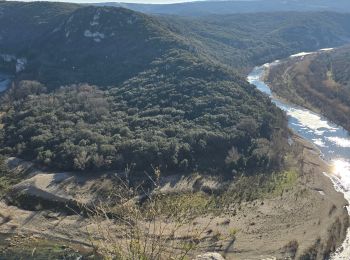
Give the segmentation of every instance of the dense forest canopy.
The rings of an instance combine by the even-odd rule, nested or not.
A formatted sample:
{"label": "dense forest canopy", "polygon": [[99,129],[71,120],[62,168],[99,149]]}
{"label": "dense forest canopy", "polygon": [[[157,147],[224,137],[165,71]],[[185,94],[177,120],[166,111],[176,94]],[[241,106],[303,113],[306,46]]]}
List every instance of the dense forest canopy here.
{"label": "dense forest canopy", "polygon": [[[29,79],[37,79],[46,84],[57,87],[63,84],[86,82],[100,85],[119,84],[147,68],[151,62],[173,48],[183,48],[184,44],[172,33],[163,26],[154,18],[122,8],[115,8],[77,7],[69,4],[59,4],[56,12],[61,15],[51,16],[42,15],[57,9],[41,12],[46,9],[47,2],[42,7],[40,3],[5,3],[0,4],[4,15],[0,16],[0,35],[3,35],[0,45],[2,52],[13,54],[19,57],[25,57],[28,62],[23,77]],[[23,13],[30,13],[29,17],[25,16],[15,23],[11,23],[11,18],[15,15],[7,10],[12,10],[14,4],[18,17]],[[19,33],[23,39],[23,45],[20,39],[15,38]],[[36,28],[42,24],[46,25],[44,27]],[[12,37],[7,37],[9,30]],[[22,30],[26,31],[25,35],[21,34]],[[34,31],[32,36],[30,31]],[[26,25],[24,29],[22,24]]]}
{"label": "dense forest canopy", "polygon": [[13,105],[4,119],[4,152],[12,154],[62,169],[70,170],[105,169],[123,169],[130,166],[139,171],[160,166],[163,172],[188,171],[197,171],[212,173],[222,173],[240,170],[245,172],[260,171],[277,167],[281,164],[286,135],[284,115],[264,96],[238,76],[217,66],[210,65],[183,52],[179,51],[154,62],[148,70],[132,78],[121,85],[103,90],[87,85],[78,85],[59,88],[55,92],[46,93],[45,87],[36,82],[22,81],[12,89]]}
{"label": "dense forest canopy", "polygon": [[310,51],[322,48],[342,45],[350,40],[350,14],[329,13],[325,12],[319,13],[310,13],[284,12],[278,13],[239,14],[229,15],[214,15],[195,18],[183,18],[171,16],[166,16],[162,17],[162,21],[173,31],[178,34],[183,36],[186,40],[194,46],[194,51],[211,60],[228,65],[241,70],[247,67],[253,67],[303,51]]}

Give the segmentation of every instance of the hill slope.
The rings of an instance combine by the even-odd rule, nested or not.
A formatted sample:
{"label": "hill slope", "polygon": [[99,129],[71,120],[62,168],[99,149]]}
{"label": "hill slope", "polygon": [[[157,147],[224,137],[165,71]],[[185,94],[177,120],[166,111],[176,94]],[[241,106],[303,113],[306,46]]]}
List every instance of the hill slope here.
{"label": "hill slope", "polygon": [[166,14],[186,16],[199,16],[211,14],[224,14],[243,13],[266,12],[296,11],[303,12],[327,11],[344,12],[350,12],[350,3],[346,0],[339,0],[335,1],[331,0],[295,0],[291,1],[277,0],[268,0],[230,1],[201,1],[184,3],[170,4],[144,4],[122,3],[107,2],[105,3],[97,3],[96,5],[125,7],[137,11],[153,14]]}
{"label": "hill slope", "polygon": [[[42,41],[38,42],[37,48],[29,56],[30,60],[33,56],[32,71],[39,67],[38,73],[44,82],[51,82],[56,81],[61,84],[67,82],[87,82],[100,85],[119,84],[140,72],[148,68],[151,62],[167,53],[172,49],[182,49],[186,48],[185,44],[153,18],[126,9],[114,8],[103,8],[86,7],[77,10],[66,20]],[[70,72],[65,68],[71,68]]]}
{"label": "hill slope", "polygon": [[[299,51],[312,50],[342,44],[350,40],[350,15],[329,13],[281,13],[250,15],[207,16],[200,18],[183,18],[170,16],[160,17],[152,17],[122,8],[82,6],[65,4],[2,2],[0,6],[2,13],[0,17],[0,54],[10,54],[23,59],[26,64],[26,70],[21,74],[21,79],[37,79],[53,87],[65,84],[84,82],[100,85],[112,85],[119,84],[143,71],[156,59],[175,49],[185,50],[197,57],[215,63],[221,63],[241,70],[279,58],[282,58]],[[13,58],[12,62],[3,64],[0,57],[0,66],[11,71],[24,67]],[[13,22],[14,17],[21,17]]]}
{"label": "hill slope", "polygon": [[[147,258],[149,249],[154,260],[153,245],[161,249],[155,258],[163,257],[162,252],[176,256],[179,249],[200,251],[217,249],[229,256],[244,258],[264,254],[287,257],[316,255],[322,257],[337,246],[345,235],[348,223],[342,195],[334,191],[331,181],[318,173],[328,171],[313,148],[291,137],[286,125],[285,115],[269,99],[232,70],[227,64],[239,67],[259,61],[253,57],[245,57],[244,48],[252,51],[262,43],[268,46],[270,42],[252,37],[254,30],[244,33],[243,25],[233,18],[233,24],[240,35],[232,38],[232,46],[240,36],[252,44],[243,44],[228,50],[227,55],[236,50],[231,63],[223,59],[220,42],[230,45],[230,30],[224,37],[210,29],[208,34],[201,33],[201,23],[189,25],[192,36],[181,30],[182,20],[172,26],[166,21],[121,8],[102,8],[40,2],[36,3],[1,3],[0,30],[11,35],[20,34],[24,27],[27,32],[19,42],[2,34],[0,53],[9,54],[1,56],[3,69],[17,71],[13,85],[1,98],[0,153],[9,156],[15,156],[36,163],[37,168],[16,158],[8,161],[11,171],[7,170],[0,157],[0,190],[8,195],[9,203],[24,208],[26,212],[1,203],[2,230],[19,233],[24,230],[12,228],[25,225],[28,231],[39,229],[45,239],[58,236],[65,238],[63,250],[67,253],[67,242],[76,239],[90,243],[94,240],[93,251],[110,256],[124,256],[123,243],[134,258]],[[22,233],[0,243],[0,248],[6,247],[5,255],[17,256],[15,244],[23,250]],[[67,211],[76,213],[76,203],[87,202],[87,208],[74,216],[67,216]],[[47,7],[59,10],[57,16],[51,13],[38,21],[32,18],[43,15]],[[7,23],[5,28],[2,21],[24,15],[21,23]],[[278,23],[271,22],[263,32],[280,28]],[[29,257],[38,257],[37,253],[30,243]],[[251,28],[265,22],[263,17],[250,24]],[[117,240],[105,239],[104,233],[117,235]],[[262,48],[256,51],[266,59],[270,57]],[[180,234],[178,225],[184,218],[186,224]],[[201,38],[215,38],[212,44],[205,43]],[[175,226],[174,232],[170,228],[164,233],[164,225]],[[92,218],[83,218],[84,211],[88,211]],[[294,48],[303,48],[307,42],[302,42]],[[266,241],[275,241],[279,240],[266,248]],[[61,170],[82,172],[65,174]],[[162,233],[150,231],[150,225]],[[280,15],[275,21],[281,21],[285,17]],[[195,236],[189,235],[189,230],[194,230]],[[140,240],[140,234],[145,234],[145,239]],[[62,213],[47,212],[54,209]],[[203,236],[198,233],[203,226]],[[42,249],[36,241],[35,248]],[[19,184],[20,178],[28,178]],[[125,229],[124,223],[133,229]],[[289,46],[286,41],[281,47]]]}
{"label": "hill slope", "polygon": [[[248,173],[281,167],[286,131],[284,115],[272,103],[233,71],[211,62],[203,56],[194,52],[180,34],[176,34],[154,18],[122,8],[82,7],[73,10],[45,34],[35,39],[28,49],[19,53],[26,54],[28,63],[24,71],[18,74],[17,81],[2,104],[9,111],[3,121],[3,152],[39,162],[49,166],[67,170],[110,169],[123,169],[130,167],[141,172],[146,169],[152,172],[152,167],[160,167],[164,172],[189,171],[198,171],[214,173],[229,173],[233,170]],[[61,88],[57,86],[72,83],[80,84]],[[81,85],[81,81],[99,86]],[[22,81],[27,78],[42,82]],[[19,30],[21,26],[14,26],[12,30]]]}
{"label": "hill slope", "polygon": [[283,58],[295,53],[302,51],[309,51],[332,46],[342,45],[350,40],[350,14],[345,14],[329,13],[325,12],[321,13],[311,13],[284,12],[280,13],[259,13],[255,14],[215,15],[196,18],[184,18],[168,16],[162,17],[163,21],[175,32],[181,35],[194,46],[196,52],[206,56],[210,59],[238,68],[244,68],[263,64],[273,60]]}
{"label": "hill slope", "polygon": [[21,51],[35,44],[34,42],[46,34],[65,19],[80,6],[72,4],[51,3],[47,2],[37,3],[11,2],[0,1],[0,49],[2,53],[15,53],[19,55]]}
{"label": "hill slope", "polygon": [[[0,6],[5,14],[0,17],[0,30],[2,37],[0,44],[1,53],[9,53],[21,57],[25,57],[28,61],[25,73],[27,78],[33,78],[52,85],[82,82],[87,82],[100,85],[117,84],[144,70],[154,60],[173,48],[183,48],[183,44],[168,30],[161,25],[156,19],[122,8],[107,8],[85,7],[68,4],[55,4],[51,5],[47,3],[18,3],[10,4],[1,2]],[[12,17],[21,17],[20,21],[10,24]],[[15,35],[22,35],[23,40],[16,39]],[[24,30],[26,34],[20,34]],[[55,11],[55,15],[50,14]]]}

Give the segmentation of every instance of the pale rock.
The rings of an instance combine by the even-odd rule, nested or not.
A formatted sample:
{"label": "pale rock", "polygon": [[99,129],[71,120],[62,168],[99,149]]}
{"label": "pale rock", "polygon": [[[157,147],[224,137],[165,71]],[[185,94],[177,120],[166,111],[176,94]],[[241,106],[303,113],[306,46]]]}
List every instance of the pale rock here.
{"label": "pale rock", "polygon": [[92,32],[89,30],[85,30],[84,32],[84,36],[88,38],[94,38],[92,39],[96,42],[100,42],[103,38],[104,40],[105,36],[104,33],[96,32]]}
{"label": "pale rock", "polygon": [[219,253],[209,252],[210,253],[206,253],[202,255],[200,255],[193,259],[194,260],[225,260]]}
{"label": "pale rock", "polygon": [[19,58],[18,60],[17,58],[16,69],[16,73],[18,73],[24,70],[27,63],[27,59],[25,58]]}

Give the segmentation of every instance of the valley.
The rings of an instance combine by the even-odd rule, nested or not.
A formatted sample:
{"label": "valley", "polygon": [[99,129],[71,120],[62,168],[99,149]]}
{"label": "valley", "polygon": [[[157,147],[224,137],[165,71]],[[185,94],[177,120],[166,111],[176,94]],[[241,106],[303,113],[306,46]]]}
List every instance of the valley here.
{"label": "valley", "polygon": [[349,55],[350,51],[349,47],[341,47],[325,53],[317,53],[308,55],[304,57],[287,60],[276,66],[272,66],[266,80],[270,83],[274,92],[281,97],[301,106],[306,107],[314,111],[322,114],[334,122],[342,126],[348,130],[350,129],[350,122],[348,117],[350,110],[350,98],[349,86],[350,80],[348,75],[349,65]]}
{"label": "valley", "polygon": [[[347,200],[349,200],[349,189],[350,163],[349,159],[350,153],[349,144],[349,132],[340,126],[336,125],[323,116],[317,113],[304,108],[290,102],[290,99],[284,99],[277,95],[270,88],[263,80],[268,78],[270,71],[287,61],[276,61],[270,64],[255,68],[252,73],[248,76],[248,80],[262,91],[271,97],[275,104],[287,113],[289,120],[289,127],[296,133],[305,139],[314,144],[321,153],[322,157],[331,165],[331,170],[322,172],[331,178],[337,190],[343,192]],[[349,246],[347,237],[342,246],[338,249],[336,253],[331,256],[331,259],[345,259],[349,257]],[[291,56],[290,59],[296,59],[303,60],[312,55],[324,55],[337,50],[331,49],[323,49],[316,52],[310,53],[301,53]]]}
{"label": "valley", "polygon": [[[345,49],[350,37],[350,14],[330,12],[277,12],[253,14],[214,14],[179,16],[146,14],[119,7],[42,2],[4,2],[0,3],[0,61],[1,75],[0,180],[0,241],[1,259],[17,258],[38,259],[46,255],[56,259],[182,259],[193,259],[208,252],[220,253],[226,259],[327,259],[340,249],[349,229],[347,174],[346,167],[349,151],[335,142],[336,138],[348,141],[345,129],[328,122],[316,113],[322,112],[312,96],[301,104],[298,90],[275,86],[286,65],[296,60],[303,62],[315,56],[314,70],[323,73],[321,63],[331,57],[331,73],[325,73],[338,85],[347,86]],[[310,52],[330,47],[337,47],[334,51],[297,57],[278,64],[261,65],[277,59],[281,60],[301,51]],[[346,99],[334,114],[345,119]],[[267,80],[273,92],[285,99],[275,99],[263,79]],[[291,105],[283,100],[310,108],[313,112]],[[333,121],[348,128],[344,120]],[[347,97],[338,94],[338,99]]]}

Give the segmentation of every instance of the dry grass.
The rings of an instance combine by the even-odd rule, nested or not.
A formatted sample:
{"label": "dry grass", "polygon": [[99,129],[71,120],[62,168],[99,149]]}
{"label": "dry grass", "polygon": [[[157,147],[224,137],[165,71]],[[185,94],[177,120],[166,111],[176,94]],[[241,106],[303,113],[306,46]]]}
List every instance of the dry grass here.
{"label": "dry grass", "polygon": [[[86,228],[90,236],[90,242],[96,253],[106,259],[136,260],[137,259],[146,260],[150,259],[154,260],[161,259],[187,259],[193,250],[198,247],[204,236],[206,229],[209,224],[197,226],[191,222],[189,210],[190,205],[185,202],[182,206],[182,210],[177,210],[174,206],[164,207],[164,202],[145,193],[147,202],[144,206],[133,199],[139,195],[139,191],[130,188],[126,182],[121,182],[121,185],[113,197],[119,200],[118,205],[111,206],[105,201],[85,208],[93,224]],[[165,209],[169,211],[165,215]],[[199,202],[202,200],[198,196]]]}

